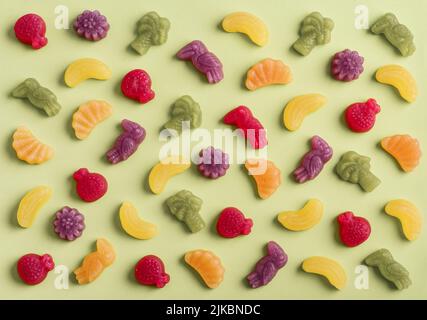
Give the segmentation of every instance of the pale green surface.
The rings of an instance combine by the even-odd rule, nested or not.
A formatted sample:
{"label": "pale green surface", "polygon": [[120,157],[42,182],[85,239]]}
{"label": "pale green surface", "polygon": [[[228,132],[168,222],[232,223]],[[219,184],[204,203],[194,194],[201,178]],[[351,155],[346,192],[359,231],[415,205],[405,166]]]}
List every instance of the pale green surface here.
{"label": "pale green surface", "polygon": [[[354,8],[360,1],[317,0],[294,1],[274,0],[252,1],[205,0],[183,1],[102,1],[8,1],[2,0],[0,13],[1,29],[0,123],[2,188],[0,195],[3,217],[0,224],[1,257],[0,272],[0,298],[123,299],[202,298],[293,299],[313,298],[328,299],[354,298],[370,299],[427,298],[426,274],[427,240],[425,231],[414,244],[404,240],[397,221],[385,214],[382,209],[388,199],[408,198],[426,213],[425,189],[427,167],[424,160],[413,173],[403,174],[391,158],[376,145],[383,136],[399,133],[409,133],[419,138],[424,151],[427,137],[425,126],[427,98],[425,94],[426,70],[425,20],[423,14],[427,9],[427,1],[367,0],[362,3],[369,5],[371,22],[388,11],[394,12],[414,32],[417,50],[413,57],[403,58],[382,38],[354,28]],[[205,128],[226,127],[219,122],[225,113],[239,104],[249,105],[268,130],[270,157],[283,172],[283,185],[269,200],[263,201],[257,198],[250,180],[239,167],[233,166],[223,179],[207,182],[194,168],[173,179],[161,195],[150,194],[144,186],[149,169],[156,163],[161,144],[158,140],[158,130],[167,121],[170,105],[183,94],[190,94],[202,106]],[[71,280],[69,290],[56,290],[53,285],[55,274],[51,273],[44,283],[36,287],[26,287],[15,276],[15,263],[21,255],[30,252],[51,253],[57,263],[74,269],[94,246],[97,237],[107,237],[117,250],[117,261],[94,283],[81,287]],[[354,269],[367,255],[384,246],[411,272],[413,286],[402,292],[395,291],[374,272],[370,272],[370,290],[358,290],[353,287]],[[53,27],[55,5],[69,3],[71,20],[85,8],[99,9],[107,16],[112,27],[107,38],[98,43],[83,41],[71,31],[57,30]],[[224,62],[225,80],[216,85],[208,85],[191,66],[175,59],[174,55],[185,43],[200,38]],[[308,57],[302,57],[288,49],[295,40],[301,19],[315,9],[336,21],[331,43],[314,49]],[[358,186],[341,181],[332,170],[342,153],[350,149],[372,158],[372,172],[382,179],[382,183],[373,193],[363,193]],[[308,147],[307,142],[313,134],[319,134],[333,146],[335,155],[317,180],[301,185],[294,184],[289,176]],[[171,20],[168,43],[160,47],[153,47],[143,58],[126,47],[135,37],[133,30],[138,19],[152,9]],[[266,57],[281,59],[293,69],[294,81],[286,86],[276,86],[250,92],[242,87],[242,78],[249,66]],[[164,210],[162,203],[168,197],[184,188],[192,191],[205,201],[201,213],[210,227],[196,234],[191,234],[172,216]],[[265,243],[270,240],[278,241],[290,256],[288,264],[267,287],[254,290],[248,288],[244,278],[265,251]],[[12,132],[21,124],[27,125],[39,138],[55,148],[56,158],[41,166],[30,166],[16,159],[10,146]],[[119,133],[118,124],[125,117],[143,124],[149,135],[136,154],[124,163],[113,166],[103,160],[104,154]],[[69,120],[78,105],[90,99],[106,99],[115,107],[113,116],[97,128],[86,141],[77,141],[73,136]],[[56,93],[63,108],[58,116],[48,118],[24,102],[9,97],[11,90],[26,77],[33,77]],[[183,262],[184,252],[198,248],[210,249],[220,256],[226,269],[224,282],[218,289],[208,290]],[[244,36],[222,32],[218,27],[222,18],[232,11],[249,11],[263,19],[270,29],[270,43],[262,48],[257,47]],[[389,87],[377,83],[371,78],[377,67],[390,63],[402,64],[412,71],[419,84],[420,95],[416,103],[408,105]],[[281,123],[283,105],[294,96],[318,91],[330,98],[327,106],[310,116],[296,133],[287,132]],[[15,41],[10,31],[16,18],[32,10],[47,19],[49,44],[37,53]],[[314,229],[299,233],[286,232],[276,221],[278,211],[299,209],[310,197],[320,198],[325,204],[324,218]],[[368,242],[357,248],[347,249],[335,239],[335,216],[346,209],[370,219],[373,232]],[[63,71],[70,62],[81,57],[96,57],[112,67],[113,77],[107,82],[88,81],[71,90],[63,84]],[[349,132],[339,119],[347,104],[376,97],[382,107],[375,128],[367,134],[359,135]],[[300,271],[301,260],[312,255],[324,255],[340,261],[348,273],[349,283],[343,291],[334,290],[317,277]],[[54,190],[54,195],[30,229],[24,230],[17,226],[15,213],[20,197],[28,190],[40,184],[49,184]],[[348,47],[359,51],[366,59],[365,72],[358,81],[346,84],[332,80],[328,73],[328,63],[332,54]],[[71,174],[82,166],[105,174],[110,184],[108,195],[96,203],[86,204],[75,197]],[[172,281],[163,290],[137,286],[132,275],[133,266],[140,257],[150,253],[158,254],[165,262]],[[227,205],[237,206],[255,221],[251,236],[229,240],[218,237],[214,231],[214,222],[219,211]],[[140,67],[150,72],[157,98],[143,107],[124,98],[117,87],[126,71]],[[125,234],[118,223],[118,209],[123,200],[133,201],[143,218],[158,225],[161,234],[152,240],[138,241]],[[69,243],[58,239],[50,227],[53,213],[64,205],[76,207],[86,215],[87,229],[79,240]]]}

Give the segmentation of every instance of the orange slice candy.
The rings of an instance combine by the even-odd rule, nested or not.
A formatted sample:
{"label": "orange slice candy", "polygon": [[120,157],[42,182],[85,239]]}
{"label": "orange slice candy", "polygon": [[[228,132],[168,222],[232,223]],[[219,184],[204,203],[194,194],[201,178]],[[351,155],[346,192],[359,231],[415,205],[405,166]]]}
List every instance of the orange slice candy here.
{"label": "orange slice candy", "polygon": [[252,91],[269,85],[276,84],[289,84],[292,80],[292,76],[290,68],[281,61],[268,58],[259,62],[250,68],[247,74],[246,82],[245,84],[248,89]]}
{"label": "orange slice candy", "polygon": [[246,161],[245,166],[248,171],[249,175],[252,175],[256,183],[259,195],[261,199],[266,199],[272,195],[277,189],[281,183],[281,171],[277,168],[273,162],[268,160],[262,159],[252,159]]}
{"label": "orange slice candy", "polygon": [[418,140],[408,135],[396,135],[388,137],[381,139],[381,145],[384,150],[394,157],[404,172],[408,172],[412,171],[418,164],[421,156],[421,152]]}

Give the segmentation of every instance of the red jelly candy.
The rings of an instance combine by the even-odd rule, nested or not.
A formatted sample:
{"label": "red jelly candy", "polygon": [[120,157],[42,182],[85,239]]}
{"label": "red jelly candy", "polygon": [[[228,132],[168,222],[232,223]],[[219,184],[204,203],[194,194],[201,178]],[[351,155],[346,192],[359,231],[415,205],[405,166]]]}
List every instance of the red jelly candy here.
{"label": "red jelly candy", "polygon": [[33,49],[39,49],[45,46],[49,42],[45,36],[46,30],[46,25],[44,21],[41,17],[36,14],[30,13],[32,14],[27,14],[19,18],[16,22],[14,27],[14,31],[17,39],[23,43],[29,45],[31,45]]}
{"label": "red jelly candy", "polygon": [[135,267],[135,277],[138,282],[143,285],[147,285],[151,286],[154,285],[158,288],[162,288],[170,281],[170,277],[165,271],[164,265],[161,259],[154,255],[147,255],[138,261]]}
{"label": "red jelly candy", "polygon": [[351,105],[346,109],[345,114],[345,119],[348,126],[352,131],[361,133],[369,131],[374,126],[376,118],[376,114],[380,112],[381,110],[375,99],[370,99],[363,103],[355,103]]}
{"label": "red jelly candy", "polygon": [[126,74],[122,81],[121,86],[122,93],[127,97],[134,100],[138,101],[143,104],[148,102],[154,98],[155,94],[151,87],[151,79],[149,75],[146,71],[139,69],[135,69]]}
{"label": "red jelly candy", "polygon": [[337,219],[339,226],[339,233],[341,240],[346,246],[350,247],[354,247],[359,245],[365,241],[369,238],[371,232],[371,228],[369,222],[364,218],[356,216],[350,211],[338,215]]}
{"label": "red jelly candy", "polygon": [[17,271],[19,276],[26,284],[31,285],[36,285],[42,282],[46,277],[49,271],[53,270],[55,266],[54,262],[52,258],[49,254],[45,254],[41,256],[36,254],[26,254],[19,259],[17,263]]}
{"label": "red jelly candy", "polygon": [[82,200],[88,202],[92,202],[97,200],[103,196],[107,192],[108,188],[108,183],[106,179],[101,175],[97,173],[90,173],[87,169],[83,168],[76,171],[73,175],[73,177],[76,182],[76,189],[77,193]]}
{"label": "red jelly candy", "polygon": [[253,224],[253,220],[245,218],[242,212],[236,208],[232,207],[228,207],[223,210],[220,215],[217,222],[216,228],[219,235],[226,238],[232,238],[236,237],[240,235],[248,235],[251,231]]}

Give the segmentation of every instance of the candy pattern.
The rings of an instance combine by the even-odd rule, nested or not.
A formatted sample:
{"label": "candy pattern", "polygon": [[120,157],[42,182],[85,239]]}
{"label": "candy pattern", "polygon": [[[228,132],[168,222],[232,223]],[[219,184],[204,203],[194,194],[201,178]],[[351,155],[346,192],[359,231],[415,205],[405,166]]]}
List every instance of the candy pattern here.
{"label": "candy pattern", "polygon": [[392,156],[396,159],[402,170],[406,172],[409,172],[415,169],[418,165],[421,157],[421,153],[420,146],[418,140],[414,138],[409,135],[396,135],[388,137],[381,139],[381,147]]}
{"label": "candy pattern", "polygon": [[73,27],[76,32],[79,36],[91,41],[98,41],[106,37],[110,28],[107,18],[103,15],[97,10],[92,11],[88,10],[84,10],[81,14],[79,14],[73,23]]}
{"label": "candy pattern", "polygon": [[127,73],[122,80],[121,85],[121,90],[124,96],[128,97],[130,99],[137,101],[142,104],[148,103],[150,101],[155,98],[155,92],[151,88],[152,84],[151,79],[149,75],[145,70],[140,69],[136,69]]}
{"label": "candy pattern", "polygon": [[410,103],[414,102],[418,95],[418,90],[416,81],[412,75],[408,70],[403,67],[399,65],[386,65],[379,68],[376,72],[375,77],[377,81],[381,83],[390,85],[396,88],[403,99]]}
{"label": "candy pattern", "polygon": [[74,88],[82,82],[89,79],[103,80],[107,80],[111,78],[112,72],[106,64],[99,60],[91,58],[82,58],[84,59],[79,59],[71,63],[67,68],[65,72],[64,77],[65,84],[69,87]]}
{"label": "candy pattern", "polygon": [[302,231],[307,230],[313,227],[319,223],[323,215],[324,209],[323,203],[319,200],[315,199],[309,199],[302,209],[295,211],[286,211],[279,213],[277,219],[282,226],[287,229],[293,231]]}
{"label": "candy pattern", "polygon": [[252,219],[245,218],[242,212],[236,208],[232,207],[228,207],[223,210],[220,214],[216,225],[216,229],[219,235],[225,238],[234,238],[241,235],[246,235],[250,234],[253,224]]}
{"label": "candy pattern", "polygon": [[183,129],[194,129],[200,127],[202,120],[202,113],[200,107],[200,105],[189,96],[186,95],[181,97],[175,101],[171,108],[171,119],[163,126],[169,130],[174,130],[178,133],[181,133]]}
{"label": "candy pattern", "polygon": [[25,127],[20,127],[13,133],[13,137],[12,148],[16,151],[17,157],[21,160],[26,162],[29,164],[41,164],[49,160],[53,157],[54,153],[53,149],[49,146],[40,142],[32,133],[30,130]]}
{"label": "candy pattern", "polygon": [[284,126],[290,131],[294,131],[300,128],[305,117],[314,112],[325,105],[327,101],[325,97],[319,94],[307,94],[305,95],[297,96],[288,102],[284,109],[283,118]]}
{"label": "candy pattern", "polygon": [[326,257],[317,256],[313,256],[304,260],[302,264],[302,268],[305,272],[317,274],[325,277],[332,286],[341,291],[345,286],[347,281],[347,276],[345,271],[343,267],[336,261]]}
{"label": "candy pattern", "polygon": [[339,235],[341,240],[343,244],[349,247],[354,247],[359,245],[366,241],[369,237],[371,232],[371,228],[369,222],[365,218],[356,216],[350,210],[341,214],[337,216],[337,221],[339,225]]}
{"label": "candy pattern", "polygon": [[30,253],[23,256],[18,260],[17,265],[17,270],[18,274],[22,281],[28,285],[35,285],[39,284],[44,281],[47,276],[49,272],[53,270],[55,266],[54,262],[52,258],[49,254],[39,255]]}
{"label": "candy pattern", "polygon": [[333,57],[331,65],[331,71],[332,75],[336,80],[349,82],[358,79],[360,75],[364,70],[363,64],[365,59],[356,51],[352,51],[348,49],[344,50],[336,53]]}
{"label": "candy pattern", "polygon": [[376,115],[381,111],[381,107],[378,104],[375,99],[369,99],[364,103],[361,102],[352,104],[345,110],[345,120],[350,130],[360,133],[367,132],[371,130],[375,124],[376,119]]}
{"label": "candy pattern", "polygon": [[221,262],[220,258],[210,251],[200,249],[187,252],[184,257],[186,263],[198,272],[201,277],[207,286],[212,289],[216,288],[220,285],[223,280],[225,270]]}
{"label": "candy pattern", "polygon": [[93,202],[99,199],[104,196],[108,189],[108,183],[106,179],[101,174],[97,173],[93,173],[89,172],[87,168],[82,168],[73,173],[73,178],[76,183],[76,191],[78,195],[83,201],[88,202]]}
{"label": "candy pattern", "polygon": [[251,159],[246,161],[245,166],[248,171],[248,174],[252,176],[256,184],[259,197],[262,199],[267,199],[277,190],[281,183],[281,172],[272,161],[268,160],[260,159]]}
{"label": "candy pattern", "polygon": [[259,46],[263,46],[267,44],[269,36],[268,29],[266,25],[261,19],[254,15],[250,13],[244,12],[235,12],[228,15],[223,19],[222,24],[224,31],[229,32],[239,32],[245,34],[249,37],[252,42]]}
{"label": "candy pattern", "polygon": [[73,114],[72,121],[72,126],[75,132],[76,137],[81,140],[86,139],[90,135],[92,131],[98,124],[102,122],[108,118],[112,115],[112,106],[106,102],[97,100],[93,100],[83,104],[79,106],[78,110]]}
{"label": "candy pattern", "polygon": [[55,214],[55,219],[53,223],[55,233],[62,239],[72,241],[80,237],[85,229],[84,216],[76,209],[65,206]]}
{"label": "candy pattern", "polygon": [[416,240],[419,236],[422,230],[423,220],[422,215],[418,208],[414,204],[407,200],[401,199],[395,199],[397,200],[392,200],[387,203],[384,210],[389,215],[396,218],[400,221],[403,233],[406,238],[410,241]]}
{"label": "candy pattern", "polygon": [[147,255],[140,259],[136,265],[134,269],[135,278],[141,285],[154,286],[158,288],[163,288],[170,280],[170,276],[165,271],[164,264],[160,258],[154,255]]}
{"label": "candy pattern", "polygon": [[30,13],[23,16],[19,18],[16,22],[14,26],[14,30],[16,38],[21,42],[28,45],[31,45],[32,48],[36,50],[41,48],[47,45],[48,41],[45,35],[46,31],[46,26],[45,22],[42,17],[34,13]]}
{"label": "candy pattern", "polygon": [[229,155],[225,153],[221,150],[213,147],[209,147],[201,150],[199,154],[198,163],[198,170],[204,177],[212,179],[217,179],[225,175],[229,167]]}
{"label": "candy pattern", "polygon": [[158,234],[157,226],[138,217],[137,209],[131,203],[126,201],[121,205],[119,212],[119,216],[121,225],[125,232],[131,236],[137,239],[144,240],[150,239],[154,237]]}
{"label": "candy pattern", "polygon": [[26,193],[20,202],[17,212],[17,220],[19,225],[24,228],[28,228],[31,227],[35,219],[39,213],[42,207],[51,199],[53,191],[50,187],[44,186],[39,186]]}
{"label": "candy pattern", "polygon": [[289,84],[292,80],[292,74],[290,68],[281,61],[268,58],[259,62],[253,66],[248,70],[245,84],[248,89],[252,91],[263,87],[275,84]]}
{"label": "candy pattern", "polygon": [[173,177],[189,169],[191,165],[189,161],[179,156],[171,156],[164,159],[157,164],[151,169],[148,180],[149,186],[151,191],[155,194],[160,194],[164,189],[169,180]]}

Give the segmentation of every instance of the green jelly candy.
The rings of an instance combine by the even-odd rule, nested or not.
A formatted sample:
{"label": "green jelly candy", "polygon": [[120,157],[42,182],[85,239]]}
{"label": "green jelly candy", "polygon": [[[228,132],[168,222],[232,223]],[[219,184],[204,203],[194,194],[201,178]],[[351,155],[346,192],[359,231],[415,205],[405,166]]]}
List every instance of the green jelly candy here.
{"label": "green jelly candy", "polygon": [[396,288],[400,290],[408,288],[412,283],[409,276],[409,273],[406,268],[395,260],[389,250],[385,249],[380,249],[366,257],[364,261],[366,265],[373,267],[377,267],[383,277],[394,284]]}
{"label": "green jelly candy", "polygon": [[387,13],[375,22],[371,27],[371,31],[375,34],[383,34],[390,43],[400,51],[401,55],[406,57],[411,55],[415,52],[416,48],[413,39],[413,35],[409,29],[404,25],[399,23],[398,19],[395,15],[391,13]]}
{"label": "green jelly candy", "polygon": [[359,184],[364,191],[370,192],[376,188],[381,182],[375,175],[370,172],[370,158],[365,156],[360,155],[353,151],[347,151],[341,158],[337,165],[336,164],[335,170],[338,175],[342,180],[350,182],[350,183]]}
{"label": "green jelly candy", "polygon": [[38,81],[32,78],[28,78],[14,89],[11,95],[16,98],[26,98],[30,101],[33,106],[42,110],[50,117],[55,115],[61,110],[61,105],[58,103],[56,95],[48,89],[41,86]]}
{"label": "green jelly candy", "polygon": [[179,133],[183,132],[182,131],[183,127],[188,129],[188,127],[192,129],[200,127],[202,120],[202,115],[200,105],[196,102],[189,96],[185,95],[175,101],[171,109],[171,119],[163,126],[167,129],[175,130]]}
{"label": "green jelly candy", "polygon": [[137,24],[137,38],[131,43],[131,47],[135,50],[141,55],[145,55],[151,46],[164,44],[167,40],[168,36],[168,32],[170,28],[170,23],[168,19],[160,16],[155,12],[149,12],[140,19]]}
{"label": "green jelly candy", "polygon": [[183,190],[170,197],[166,200],[166,204],[172,214],[179,220],[185,223],[191,232],[195,233],[201,230],[205,227],[205,223],[201,216],[199,212],[203,203],[201,199],[196,196],[189,191]]}
{"label": "green jelly candy", "polygon": [[330,18],[325,18],[318,12],[313,12],[304,18],[301,25],[299,32],[300,38],[293,44],[293,48],[299,53],[304,56],[308,55],[316,45],[323,45],[329,43],[331,39],[331,32],[334,27],[334,23]]}

